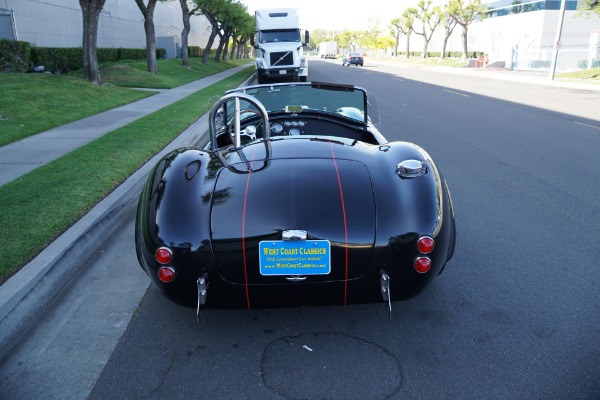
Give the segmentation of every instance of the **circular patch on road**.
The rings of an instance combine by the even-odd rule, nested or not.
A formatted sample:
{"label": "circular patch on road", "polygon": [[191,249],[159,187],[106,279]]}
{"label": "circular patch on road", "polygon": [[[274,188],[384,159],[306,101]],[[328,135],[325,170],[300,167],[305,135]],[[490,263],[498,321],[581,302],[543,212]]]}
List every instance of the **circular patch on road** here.
{"label": "circular patch on road", "polygon": [[399,360],[389,351],[375,343],[342,333],[328,332],[318,332],[278,338],[267,345],[261,360],[261,371],[262,379],[266,387],[287,399],[329,399],[333,400],[370,399],[386,399],[398,393],[403,383],[403,377]]}

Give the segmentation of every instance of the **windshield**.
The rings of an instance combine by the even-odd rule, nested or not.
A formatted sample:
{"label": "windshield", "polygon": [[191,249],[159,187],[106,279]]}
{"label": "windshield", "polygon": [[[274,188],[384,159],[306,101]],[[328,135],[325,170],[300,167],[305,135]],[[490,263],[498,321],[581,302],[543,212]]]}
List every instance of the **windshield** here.
{"label": "windshield", "polygon": [[262,43],[285,42],[300,42],[301,40],[300,31],[297,29],[283,29],[281,30],[259,31],[259,42]]}
{"label": "windshield", "polygon": [[275,112],[279,111],[298,114],[307,111],[315,111],[335,114],[366,123],[368,119],[367,112],[367,95],[365,90],[353,86],[313,82],[311,83],[288,83],[246,87],[233,90],[229,92],[241,92],[251,95],[261,102],[268,112]]}

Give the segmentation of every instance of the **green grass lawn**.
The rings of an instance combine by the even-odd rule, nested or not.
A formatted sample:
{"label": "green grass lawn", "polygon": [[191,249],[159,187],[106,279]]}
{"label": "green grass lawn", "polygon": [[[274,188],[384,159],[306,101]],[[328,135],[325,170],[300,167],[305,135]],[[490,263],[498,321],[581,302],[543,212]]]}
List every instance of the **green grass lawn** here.
{"label": "green grass lawn", "polygon": [[206,65],[202,64],[200,58],[189,58],[189,68],[186,68],[181,65],[181,60],[163,60],[158,64],[159,74],[151,74],[147,72],[147,65],[145,60],[133,62],[125,64],[114,64],[103,67],[100,72],[102,80],[117,86],[133,87],[138,88],[149,88],[166,89],[171,88],[208,76],[221,72],[232,67],[251,62],[251,59],[231,60],[217,63],[212,61]]}
{"label": "green grass lawn", "polygon": [[582,70],[566,73],[557,74],[556,77],[562,79],[573,79],[582,80],[585,82],[589,82],[600,83],[600,68],[594,68],[590,69]]}
{"label": "green grass lawn", "polygon": [[[108,134],[58,159],[0,187],[0,245],[3,250],[0,259],[0,283],[4,282],[80,218],[116,187],[208,110],[213,99],[219,97],[227,90],[237,86],[254,73],[254,67],[249,63],[249,68],[210,86],[152,114]],[[71,99],[68,104],[73,108],[87,96],[95,97],[105,86],[93,87],[72,77],[58,76],[56,80],[47,80],[56,84],[56,91],[63,90],[62,86],[75,83]],[[237,66],[240,62],[222,64],[217,68],[211,68],[211,74]],[[185,83],[192,80],[186,70],[180,77],[180,82]],[[23,74],[22,79],[38,79],[39,75]],[[38,99],[39,104],[56,105],[53,101],[44,102]],[[59,114],[66,108],[64,104],[54,112]],[[171,78],[165,80],[175,85],[176,81]],[[110,108],[107,100],[103,100],[104,107]],[[22,87],[30,88],[31,84],[21,83]],[[166,68],[161,62],[159,67],[163,72]],[[115,100],[113,107],[122,104]],[[77,85],[84,86],[86,90],[81,90]],[[140,75],[148,74],[140,69]],[[51,114],[45,110],[42,115]]]}
{"label": "green grass lawn", "polygon": [[136,90],[131,88],[145,88],[168,89],[250,62],[250,59],[234,60],[203,65],[200,59],[194,58],[190,60],[190,68],[183,67],[180,60],[158,60],[159,74],[152,74],[146,71],[146,61],[140,61],[108,65],[100,68],[100,76],[105,85],[95,85],[83,79],[83,73],[80,71],[65,75],[45,74],[0,74],[0,87],[2,91],[0,98],[0,147],[55,127],[129,103],[151,95],[158,92]]}
{"label": "green grass lawn", "polygon": [[0,85],[2,92],[0,99],[0,147],[55,127],[135,101],[153,94],[149,92],[107,85],[99,86],[75,77],[50,74],[0,74]]}

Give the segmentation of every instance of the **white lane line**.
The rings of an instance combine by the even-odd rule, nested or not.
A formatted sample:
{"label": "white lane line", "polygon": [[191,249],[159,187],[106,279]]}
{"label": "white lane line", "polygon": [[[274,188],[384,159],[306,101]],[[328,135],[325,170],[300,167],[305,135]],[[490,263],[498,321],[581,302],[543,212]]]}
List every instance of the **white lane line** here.
{"label": "white lane line", "polygon": [[600,130],[600,127],[598,126],[596,126],[592,125],[579,122],[575,121],[572,121],[576,124],[581,125],[588,127],[589,127]]}
{"label": "white lane line", "polygon": [[443,91],[453,94],[459,95],[465,97],[471,97],[471,96],[466,94],[453,91],[449,90],[443,89]]}

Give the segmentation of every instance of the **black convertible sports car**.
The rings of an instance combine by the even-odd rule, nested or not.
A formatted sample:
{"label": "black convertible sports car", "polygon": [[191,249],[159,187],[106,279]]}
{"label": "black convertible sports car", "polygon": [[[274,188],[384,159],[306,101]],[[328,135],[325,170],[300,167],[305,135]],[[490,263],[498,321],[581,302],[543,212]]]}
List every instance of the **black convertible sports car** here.
{"label": "black convertible sports car", "polygon": [[430,156],[416,144],[400,141],[388,142],[368,117],[369,100],[364,89],[353,86],[312,82],[250,86],[231,90],[216,102],[209,114],[209,133],[206,143],[196,148],[181,148],[163,157],[153,169],[142,192],[137,212],[135,235],[137,257],[141,266],[167,297],[181,304],[203,308],[272,307],[386,302],[391,311],[391,301],[411,298],[421,292],[434,277],[440,274],[453,255],[455,244],[455,224],[452,204],[446,181]]}

